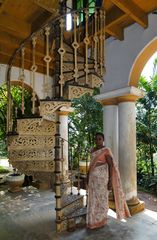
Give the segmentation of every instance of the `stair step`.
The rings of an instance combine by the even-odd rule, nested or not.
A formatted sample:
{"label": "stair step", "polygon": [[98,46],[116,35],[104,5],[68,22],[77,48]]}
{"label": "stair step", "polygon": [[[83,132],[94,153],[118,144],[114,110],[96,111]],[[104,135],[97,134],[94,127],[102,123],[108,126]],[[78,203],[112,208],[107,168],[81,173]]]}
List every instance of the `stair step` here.
{"label": "stair step", "polygon": [[41,136],[45,135],[49,136],[55,134],[55,127],[56,129],[55,123],[49,121],[45,121],[41,118],[29,118],[27,119],[17,119],[17,131],[19,135],[34,135],[36,136],[43,135]]}
{"label": "stair step", "polygon": [[86,216],[87,212],[87,208],[85,207],[78,209],[72,213],[67,216],[67,219],[75,218],[83,216]]}
{"label": "stair step", "polygon": [[86,225],[86,207],[84,207],[79,209],[78,209],[74,211],[74,212],[70,214],[64,219],[62,219],[61,224],[61,231],[65,231],[67,230],[72,231],[76,229],[76,227],[85,227]]}
{"label": "stair step", "polygon": [[44,132],[42,136],[30,135],[16,135],[8,136],[8,149],[9,151],[15,149],[13,150],[34,149],[41,149],[41,147],[44,147],[44,149],[52,147],[54,147],[54,136],[44,136]]}
{"label": "stair step", "polygon": [[[74,63],[64,63],[63,66],[63,73],[69,72],[73,72],[74,75],[74,67],[75,69]],[[78,72],[79,71],[84,71],[85,65],[85,63],[77,63]],[[93,63],[89,63],[88,66],[89,71],[91,68],[91,71],[94,67],[94,64]]]}
{"label": "stair step", "polygon": [[19,149],[13,149],[9,151],[9,159],[12,161],[30,161],[34,160],[33,161],[37,160],[43,162],[41,161],[49,160],[53,160],[54,158],[54,151],[52,147],[49,147],[49,148],[42,149],[44,148],[36,149],[23,149],[17,150]]}
{"label": "stair step", "polygon": [[45,177],[48,173],[51,173],[51,176],[54,171],[54,160],[47,160],[41,161],[37,159],[32,161],[31,160],[25,161],[27,160],[22,160],[18,161],[16,160],[12,161],[11,162],[9,158],[9,162],[12,164],[13,168],[17,168],[21,173],[25,173],[27,175],[34,175],[33,173],[37,172],[38,174],[39,180],[41,176],[40,172],[44,172],[45,173]]}
{"label": "stair step", "polygon": [[85,196],[79,195],[64,195],[62,198],[62,202],[61,204],[62,208],[61,212],[62,218],[63,219],[67,218],[65,217],[71,214],[77,210],[78,209],[79,209],[83,207],[83,197]]}

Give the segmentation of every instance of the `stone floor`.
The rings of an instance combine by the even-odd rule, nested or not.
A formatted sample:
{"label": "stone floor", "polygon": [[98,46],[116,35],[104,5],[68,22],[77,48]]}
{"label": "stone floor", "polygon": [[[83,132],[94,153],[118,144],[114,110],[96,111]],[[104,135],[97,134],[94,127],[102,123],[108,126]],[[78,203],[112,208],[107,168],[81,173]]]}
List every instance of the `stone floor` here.
{"label": "stone floor", "polygon": [[48,190],[44,191],[38,190],[32,187],[23,188],[23,192],[19,193],[9,193],[6,189],[7,185],[0,185],[0,240],[69,240],[122,240],[157,240],[157,212],[147,209],[143,212],[136,215],[132,217],[126,221],[119,221],[115,219],[115,214],[109,209],[109,217],[108,224],[104,227],[100,229],[94,230],[88,230],[84,228],[78,229],[73,232],[65,232],[56,236],[55,229],[55,202],[54,193]]}

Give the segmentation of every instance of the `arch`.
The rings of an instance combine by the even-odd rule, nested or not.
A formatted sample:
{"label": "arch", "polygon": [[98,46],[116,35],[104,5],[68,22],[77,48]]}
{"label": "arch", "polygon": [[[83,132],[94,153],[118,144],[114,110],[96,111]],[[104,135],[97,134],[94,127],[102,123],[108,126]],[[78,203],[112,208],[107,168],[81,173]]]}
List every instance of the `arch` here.
{"label": "arch", "polygon": [[[12,87],[13,86],[21,86],[22,88],[22,81],[16,80],[12,80],[10,82]],[[33,92],[33,88],[29,85],[24,82],[24,89],[28,90],[27,91],[32,93]],[[38,106],[40,103],[40,101],[38,96],[36,92],[35,91],[36,97],[36,101]]]}
{"label": "arch", "polygon": [[145,65],[153,54],[157,51],[157,37],[156,37],[146,45],[138,55],[133,64],[130,72],[129,79],[129,86],[133,86],[137,87],[138,85],[139,79],[142,71]]}

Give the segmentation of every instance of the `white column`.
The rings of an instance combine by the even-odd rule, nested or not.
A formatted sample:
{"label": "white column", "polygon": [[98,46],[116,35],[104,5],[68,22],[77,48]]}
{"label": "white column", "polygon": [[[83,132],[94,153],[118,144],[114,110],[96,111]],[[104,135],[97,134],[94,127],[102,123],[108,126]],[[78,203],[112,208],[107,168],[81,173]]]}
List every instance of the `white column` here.
{"label": "white column", "polygon": [[64,178],[66,178],[68,171],[68,114],[64,113],[63,114],[61,111],[59,120],[60,122],[60,134],[61,138],[65,139],[65,141],[63,143],[63,160],[64,158],[63,165],[63,174]]}
{"label": "white column", "polygon": [[118,106],[116,105],[107,105],[103,107],[103,121],[104,131],[105,141],[105,145],[110,148],[116,160],[118,161]]}
{"label": "white column", "polygon": [[118,106],[119,116],[119,168],[122,182],[123,188],[125,194],[126,200],[129,200],[135,197],[137,197],[137,189],[136,168],[136,117],[135,102],[129,102],[125,101],[127,102],[120,102]]}
{"label": "white column", "polygon": [[[119,89],[101,94],[95,97],[96,100],[100,102],[104,105],[109,105],[118,104],[118,132],[119,138],[117,142],[118,149],[119,155],[118,159],[119,161],[119,166],[122,183],[125,196],[127,200],[137,199],[137,195],[136,164],[136,122],[135,101],[139,98],[144,97],[145,93],[141,90],[132,86],[127,87]],[[117,143],[116,142],[112,143],[111,139],[112,139],[116,131],[114,128],[114,122],[115,116],[112,112],[114,107],[109,106],[110,111],[104,107],[105,112],[104,113],[104,125],[106,122],[108,123],[104,128],[107,143],[111,147],[112,151],[115,151],[111,146]],[[110,118],[109,116],[106,114],[110,114]]]}
{"label": "white column", "polygon": [[68,160],[68,116],[70,112],[73,112],[73,108],[71,107],[62,107],[59,112],[60,129],[60,134],[61,138],[63,138],[64,139],[63,144],[63,174],[62,172],[63,177],[63,181],[65,182],[69,181],[68,176],[68,171],[69,167]]}

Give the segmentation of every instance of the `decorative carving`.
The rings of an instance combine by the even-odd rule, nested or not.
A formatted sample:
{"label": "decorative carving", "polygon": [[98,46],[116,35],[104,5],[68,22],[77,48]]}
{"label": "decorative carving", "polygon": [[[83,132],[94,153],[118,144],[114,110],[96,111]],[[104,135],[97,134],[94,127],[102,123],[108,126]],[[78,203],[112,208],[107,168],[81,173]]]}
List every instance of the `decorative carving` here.
{"label": "decorative carving", "polygon": [[91,88],[100,87],[102,83],[102,79],[98,76],[94,74],[91,74],[89,80],[90,84],[89,84]]}
{"label": "decorative carving", "polygon": [[34,118],[32,119],[18,119],[17,122],[17,131],[19,134],[28,135],[45,135],[49,135],[53,136],[55,133],[56,126],[54,122],[46,121],[45,121],[41,118]]}
{"label": "decorative carving", "polygon": [[71,106],[71,102],[61,101],[42,101],[40,105],[40,112],[41,116],[48,116],[46,115],[50,116],[52,114],[61,107],[66,106],[66,107],[70,107]]}
{"label": "decorative carving", "polygon": [[[53,160],[41,161],[35,160],[33,161],[11,161],[11,163],[13,167],[18,169],[19,171],[28,175],[32,175],[32,176],[36,174],[37,175],[38,175],[37,172],[52,172],[50,173],[54,172],[54,162]],[[39,180],[40,178],[40,173],[39,175]]]}
{"label": "decorative carving", "polygon": [[13,162],[14,161],[26,161],[39,160],[44,162],[46,160],[53,160],[54,158],[54,152],[53,148],[51,149],[45,149],[39,148],[41,149],[32,149],[16,150],[14,149],[9,151],[9,160]]}
{"label": "decorative carving", "polygon": [[79,98],[85,94],[88,93],[91,95],[92,95],[93,91],[93,89],[89,88],[82,87],[78,86],[68,86],[68,99]]}
{"label": "decorative carving", "polygon": [[54,136],[34,136],[36,135],[30,136],[21,136],[15,135],[17,136],[9,136],[8,139],[8,149],[9,151],[15,149],[15,150],[26,149],[35,149],[39,148],[40,149],[44,147],[44,149],[47,148],[54,147]]}

